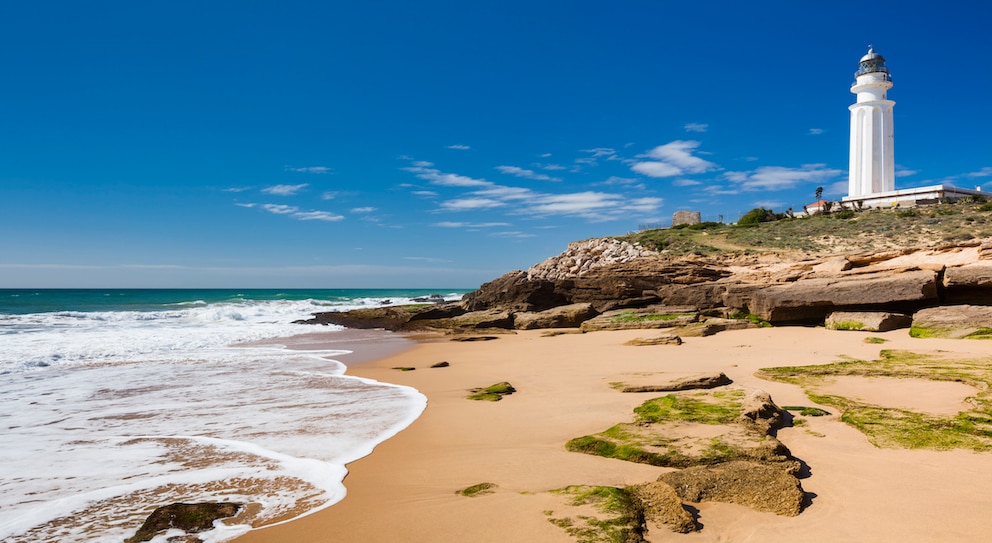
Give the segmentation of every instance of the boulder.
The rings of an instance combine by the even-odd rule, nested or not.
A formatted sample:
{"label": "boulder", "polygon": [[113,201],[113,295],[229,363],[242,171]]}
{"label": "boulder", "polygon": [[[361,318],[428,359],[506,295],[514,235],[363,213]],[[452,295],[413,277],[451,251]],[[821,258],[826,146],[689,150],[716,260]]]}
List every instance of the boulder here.
{"label": "boulder", "polygon": [[679,533],[686,533],[697,531],[699,527],[694,518],[684,507],[678,494],[672,486],[664,482],[652,482],[625,488],[638,500],[640,506],[644,513],[645,520],[652,523],[664,525],[674,532]]}
{"label": "boulder", "polygon": [[[193,504],[175,503],[170,505],[159,507],[149,516],[133,537],[126,539],[124,543],[138,543],[151,540],[160,533],[174,528],[179,529],[191,534],[203,532],[212,529],[214,521],[236,515],[241,507],[239,503],[199,503]],[[200,541],[197,537],[191,541]]]}
{"label": "boulder", "polygon": [[513,329],[513,315],[506,311],[493,309],[489,310],[471,312],[448,319],[443,319],[429,322],[432,327],[443,328],[470,329],[485,329],[490,328]]}
{"label": "boulder", "polygon": [[945,338],[986,337],[992,334],[992,306],[959,305],[928,308],[918,311],[913,316],[911,334],[915,337],[941,337]]}
{"label": "boulder", "polygon": [[772,430],[782,427],[784,419],[784,412],[772,400],[771,396],[765,391],[758,389],[749,389],[742,402],[742,412],[737,421],[743,425],[754,429],[764,434],[770,434]]}
{"label": "boulder", "polygon": [[596,316],[597,313],[590,303],[579,303],[554,308],[539,312],[522,312],[514,314],[514,327],[521,330],[551,328],[572,328],[579,327],[582,322]]}
{"label": "boulder", "polygon": [[682,500],[696,503],[710,501],[738,504],[757,510],[787,516],[796,516],[802,511],[805,495],[800,482],[794,475],[782,467],[747,461],[733,461],[711,466],[697,466],[661,475],[658,480],[670,484]]}
{"label": "boulder", "polygon": [[904,328],[909,328],[912,322],[912,317],[900,313],[880,312],[833,312],[825,319],[825,328],[836,330],[849,330],[881,332]]}
{"label": "boulder", "polygon": [[853,273],[834,277],[809,279],[757,289],[751,292],[748,306],[751,312],[770,322],[821,322],[829,313],[839,310],[886,308],[890,310],[908,307],[915,309],[937,301],[937,271],[917,270],[889,271],[859,274]]}

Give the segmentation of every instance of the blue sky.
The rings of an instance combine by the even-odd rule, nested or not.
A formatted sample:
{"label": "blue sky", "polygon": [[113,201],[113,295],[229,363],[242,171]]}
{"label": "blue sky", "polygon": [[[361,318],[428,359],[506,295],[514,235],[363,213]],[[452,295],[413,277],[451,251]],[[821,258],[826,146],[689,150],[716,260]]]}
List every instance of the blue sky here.
{"label": "blue sky", "polygon": [[675,210],[699,210],[705,220],[733,221],[754,206],[802,209],[820,185],[835,199],[846,194],[850,92],[854,70],[869,44],[886,57],[894,82],[897,189],[944,182],[992,190],[991,8],[983,2],[639,2],[531,1],[471,2],[49,1],[0,3],[0,287],[383,287],[470,288],[563,251],[569,241],[625,233],[645,224],[667,224]]}

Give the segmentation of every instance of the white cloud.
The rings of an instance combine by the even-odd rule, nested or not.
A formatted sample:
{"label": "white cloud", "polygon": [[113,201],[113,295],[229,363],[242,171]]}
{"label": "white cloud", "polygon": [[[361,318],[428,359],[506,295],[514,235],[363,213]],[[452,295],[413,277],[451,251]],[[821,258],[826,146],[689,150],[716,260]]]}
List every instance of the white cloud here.
{"label": "white cloud", "polygon": [[494,199],[486,198],[463,198],[446,201],[441,203],[442,208],[452,211],[460,211],[486,209],[504,206],[504,203]]}
{"label": "white cloud", "polygon": [[528,179],[543,181],[561,181],[561,178],[552,177],[545,174],[541,174],[530,170],[514,166],[501,165],[495,168],[502,173]]}
{"label": "white cloud", "polygon": [[672,181],[672,185],[680,187],[690,186],[694,186],[702,184],[700,181],[690,179],[683,178]]}
{"label": "white cloud", "polygon": [[467,145],[459,144],[453,144],[455,145],[450,145],[446,147],[447,149],[458,150],[467,150],[471,149],[471,147]]}
{"label": "white cloud", "polygon": [[262,191],[264,193],[282,196],[288,196],[296,194],[309,186],[309,184],[303,183],[305,184],[291,185],[287,185],[281,184],[263,188]]}
{"label": "white cloud", "polygon": [[833,196],[845,195],[848,193],[849,187],[849,180],[845,179],[845,180],[832,183],[824,187],[824,195],[835,195]]}
{"label": "white cloud", "polygon": [[808,132],[808,135],[818,135],[822,134],[826,131],[825,130],[821,128],[810,128]]}
{"label": "white cloud", "polygon": [[413,191],[412,194],[417,196],[426,197],[436,197],[439,195],[437,192],[424,190],[419,190],[417,191]]}
{"label": "white cloud", "polygon": [[534,165],[540,169],[551,171],[558,171],[567,169],[565,166],[557,164],[549,164],[537,163]]}
{"label": "white cloud", "polygon": [[544,153],[538,156],[541,158],[547,158],[552,156],[552,154],[550,153]]}
{"label": "white cloud", "polygon": [[681,175],[684,172],[679,168],[672,165],[660,162],[636,162],[631,167],[632,171],[655,178],[670,177]]}
{"label": "white cloud", "polygon": [[322,201],[323,200],[331,200],[336,198],[339,194],[339,192],[333,191],[327,191],[329,192],[324,192],[321,196]]}
{"label": "white cloud", "polygon": [[700,142],[691,140],[677,140],[654,148],[646,153],[646,156],[675,166],[689,173],[701,173],[715,169],[717,165],[693,155],[693,151],[700,145]]}
{"label": "white cloud", "polygon": [[980,170],[976,172],[965,174],[965,176],[970,178],[983,177],[988,177],[992,176],[992,167],[985,167]]}
{"label": "white cloud", "polygon": [[[914,175],[920,172],[917,170],[913,170],[897,166],[894,173],[895,177],[906,177]],[[992,173],[989,174],[992,175]]]}
{"label": "white cloud", "polygon": [[229,188],[222,189],[224,193],[225,192],[240,193],[251,189],[251,187],[231,187]]}
{"label": "white cloud", "polygon": [[294,167],[286,166],[284,171],[296,172],[300,173],[323,174],[328,174],[333,172],[333,169],[328,167],[323,166],[301,167]]}
{"label": "white cloud", "polygon": [[717,165],[692,154],[700,144],[698,141],[686,140],[677,140],[654,148],[639,157],[653,159],[644,161],[634,161],[630,166],[632,171],[655,178],[679,176],[685,173],[701,173],[717,169]]}
{"label": "white cloud", "polygon": [[708,124],[704,123],[687,123],[684,127],[685,130],[689,132],[698,132],[700,133],[708,131]]}
{"label": "white cloud", "polygon": [[723,176],[731,181],[740,184],[740,188],[745,191],[760,190],[779,190],[790,189],[801,183],[822,183],[844,173],[840,170],[826,168],[824,164],[809,164],[796,168],[789,168],[777,166],[764,166],[750,172],[728,172]]}
{"label": "white cloud", "polygon": [[253,208],[258,204],[252,203],[235,203],[236,206],[247,208]]}
{"label": "white cloud", "polygon": [[369,213],[376,211],[377,211],[377,207],[357,207],[359,208],[355,208],[351,209],[351,212],[354,213],[358,214]]}

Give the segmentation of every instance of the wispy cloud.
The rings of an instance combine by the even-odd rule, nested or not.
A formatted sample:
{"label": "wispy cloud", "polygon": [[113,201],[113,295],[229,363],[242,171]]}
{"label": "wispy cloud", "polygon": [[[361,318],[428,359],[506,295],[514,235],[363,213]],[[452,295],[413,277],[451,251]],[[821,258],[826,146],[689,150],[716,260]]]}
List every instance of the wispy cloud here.
{"label": "wispy cloud", "polygon": [[486,228],[510,226],[510,223],[502,222],[473,223],[465,222],[442,221],[431,225],[431,226],[443,228]]}
{"label": "wispy cloud", "polygon": [[471,149],[471,147],[467,145],[459,144],[452,144],[454,145],[449,145],[446,147],[447,149],[458,150],[467,150]]}
{"label": "wispy cloud", "polygon": [[455,211],[461,211],[487,209],[501,207],[507,204],[498,200],[487,198],[459,198],[442,202],[441,207],[446,210]]}
{"label": "wispy cloud", "polygon": [[268,187],[262,189],[263,194],[264,193],[281,196],[287,196],[294,195],[308,187],[310,185],[305,183],[304,184],[292,185],[287,185],[281,184]]}
{"label": "wispy cloud", "polygon": [[422,197],[436,197],[440,195],[437,192],[425,190],[420,190],[416,191],[413,191],[411,194]]}
{"label": "wispy cloud", "polygon": [[533,165],[540,169],[548,171],[557,171],[566,170],[568,167],[558,164],[553,164],[537,163]]}
{"label": "wispy cloud", "polygon": [[685,173],[702,173],[717,169],[717,165],[692,154],[701,142],[690,140],[676,140],[654,148],[639,157],[652,160],[635,161],[631,166],[632,171],[652,177],[671,177],[681,175]]}
{"label": "wispy cloud", "polygon": [[672,185],[677,187],[694,186],[702,184],[700,181],[684,178],[680,178],[672,181]]}
{"label": "wispy cloud", "polygon": [[351,213],[361,214],[370,213],[375,211],[379,208],[368,206],[370,207],[360,207],[351,209]]}
{"label": "wispy cloud", "polygon": [[684,125],[684,129],[688,132],[694,132],[701,133],[707,131],[709,125],[705,123],[688,123]]}
{"label": "wispy cloud", "polygon": [[235,203],[234,205],[241,207],[248,208],[252,208],[256,207],[257,204],[253,203]]}
{"label": "wispy cloud", "polygon": [[738,184],[743,191],[765,190],[779,190],[790,189],[801,183],[823,183],[830,180],[843,173],[841,170],[826,168],[824,164],[808,164],[797,168],[791,168],[776,166],[764,166],[748,172],[726,172],[723,177],[728,180]]}
{"label": "wispy cloud", "polygon": [[431,257],[415,256],[409,256],[405,257],[401,257],[405,260],[418,261],[434,263],[446,263],[451,262],[451,260]]}
{"label": "wispy cloud", "polygon": [[821,128],[810,128],[808,131],[808,135],[818,135],[822,134],[826,131],[825,130]]}
{"label": "wispy cloud", "polygon": [[992,176],[992,167],[985,167],[980,170],[972,173],[965,174],[965,176],[971,178],[984,177],[988,177]]}
{"label": "wispy cloud", "polygon": [[590,153],[594,158],[607,157],[611,157],[615,155],[616,151],[612,148],[607,148],[604,147],[600,148],[586,149],[581,151],[583,152]]}
{"label": "wispy cloud", "polygon": [[561,178],[553,177],[526,169],[515,166],[510,166],[502,165],[495,168],[502,173],[532,180],[547,181],[561,181]]}
{"label": "wispy cloud", "polygon": [[333,172],[333,169],[325,166],[296,167],[287,166],[286,165],[285,170],[286,171],[301,173],[322,174],[329,174]]}
{"label": "wispy cloud", "polygon": [[[902,166],[897,166],[894,173],[895,177],[906,177],[914,175],[920,172],[919,171],[901,167]],[[992,175],[992,168],[990,168],[990,175]]]}
{"label": "wispy cloud", "polygon": [[494,185],[488,181],[450,173],[445,173],[433,167],[435,164],[424,161],[416,161],[409,167],[401,168],[406,171],[413,173],[419,178],[427,181],[434,185],[454,187],[481,187]]}
{"label": "wispy cloud", "polygon": [[263,204],[261,208],[271,213],[279,215],[286,215],[292,218],[305,221],[316,220],[332,222],[343,220],[345,217],[325,211],[301,211],[298,207],[280,204]]}
{"label": "wispy cloud", "polygon": [[773,200],[759,200],[752,203],[756,207],[760,207],[773,210],[782,208],[786,205],[784,202]]}
{"label": "wispy cloud", "polygon": [[502,238],[519,239],[523,239],[536,237],[536,234],[528,233],[517,231],[505,231],[503,232],[495,232],[489,235],[492,237]]}
{"label": "wispy cloud", "polygon": [[244,192],[249,190],[253,187],[230,187],[228,188],[222,189],[224,193],[225,192],[237,193]]}

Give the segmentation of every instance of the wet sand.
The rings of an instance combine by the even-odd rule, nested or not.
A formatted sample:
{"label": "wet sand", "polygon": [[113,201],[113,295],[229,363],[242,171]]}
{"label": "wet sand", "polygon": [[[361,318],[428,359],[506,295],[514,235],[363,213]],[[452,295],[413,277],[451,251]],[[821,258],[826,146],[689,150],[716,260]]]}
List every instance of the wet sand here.
{"label": "wet sand", "polygon": [[[366,457],[349,465],[346,499],[330,508],[286,524],[255,530],[237,542],[302,542],[573,541],[564,531],[548,522],[545,512],[561,503],[546,491],[575,484],[624,486],[653,480],[668,469],[567,452],[563,444],[574,437],[597,432],[630,418],[633,407],[658,394],[622,394],[609,383],[722,371],[738,385],[766,389],[779,405],[812,405],[798,386],[760,380],[752,374],[761,367],[829,363],[844,355],[865,359],[877,358],[880,349],[903,349],[963,357],[992,356],[992,342],[911,339],[905,330],[885,333],[836,332],[818,328],[777,328],[725,332],[708,338],[687,338],[682,346],[625,347],[626,340],[658,334],[647,330],[545,336],[539,331],[524,332],[485,342],[426,341],[393,356],[352,365],[348,374],[416,387],[429,398],[428,408],[416,422]],[[992,535],[987,519],[992,503],[992,454],[877,449],[862,434],[833,417],[809,418],[806,427],[780,429],[778,436],[811,470],[802,483],[813,503],[798,517],[782,517],[729,504],[698,503],[701,532],[685,535],[652,528],[648,541],[726,542],[947,541],[989,541]],[[508,381],[519,391],[499,402],[476,402],[465,399],[469,389],[503,381]],[[470,498],[458,495],[457,490],[482,482],[497,483],[496,493]],[[863,343],[868,335],[889,339],[883,346]],[[440,361],[450,362],[448,368],[429,368]],[[401,366],[417,368],[405,373],[390,368]],[[871,399],[885,402],[881,391]]]}

